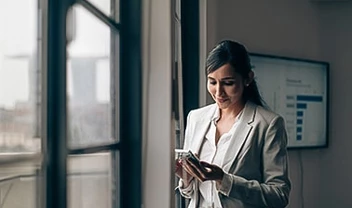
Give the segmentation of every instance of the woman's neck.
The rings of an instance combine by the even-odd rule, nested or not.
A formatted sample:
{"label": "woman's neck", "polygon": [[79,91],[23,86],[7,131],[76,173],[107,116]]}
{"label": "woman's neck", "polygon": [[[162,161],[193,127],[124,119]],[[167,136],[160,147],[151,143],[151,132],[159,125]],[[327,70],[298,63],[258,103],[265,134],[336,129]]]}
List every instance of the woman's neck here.
{"label": "woman's neck", "polygon": [[237,117],[237,115],[241,112],[245,105],[245,103],[241,102],[239,103],[238,103],[225,109],[220,109],[220,119],[233,119]]}

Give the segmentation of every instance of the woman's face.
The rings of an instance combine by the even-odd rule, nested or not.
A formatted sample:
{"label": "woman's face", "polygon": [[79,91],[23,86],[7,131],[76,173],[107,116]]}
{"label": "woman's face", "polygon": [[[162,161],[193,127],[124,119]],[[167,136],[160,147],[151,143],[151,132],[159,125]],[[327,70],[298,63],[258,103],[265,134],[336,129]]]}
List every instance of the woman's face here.
{"label": "woman's face", "polygon": [[238,72],[237,74],[230,64],[225,64],[213,72],[208,75],[207,87],[210,94],[219,107],[221,109],[225,109],[235,107],[243,104],[243,96],[244,87],[245,83],[242,77]]}

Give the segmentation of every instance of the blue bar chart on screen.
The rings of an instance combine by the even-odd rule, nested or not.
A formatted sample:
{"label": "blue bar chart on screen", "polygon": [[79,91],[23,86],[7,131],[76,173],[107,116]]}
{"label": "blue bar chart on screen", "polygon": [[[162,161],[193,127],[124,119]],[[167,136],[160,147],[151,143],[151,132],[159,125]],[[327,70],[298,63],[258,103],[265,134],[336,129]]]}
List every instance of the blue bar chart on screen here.
{"label": "blue bar chart on screen", "polygon": [[288,135],[288,148],[308,148],[327,147],[328,111],[328,75],[329,65],[327,62],[323,62],[300,59],[258,54],[251,54],[251,60],[256,79],[260,92],[269,108],[280,115],[284,118]]}

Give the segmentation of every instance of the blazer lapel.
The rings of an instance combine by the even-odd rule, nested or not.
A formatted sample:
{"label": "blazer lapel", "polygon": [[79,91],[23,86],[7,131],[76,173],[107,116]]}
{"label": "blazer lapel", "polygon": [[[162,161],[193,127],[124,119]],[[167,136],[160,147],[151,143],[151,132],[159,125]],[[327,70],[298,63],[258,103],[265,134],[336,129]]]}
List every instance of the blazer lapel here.
{"label": "blazer lapel", "polygon": [[199,151],[204,139],[206,133],[210,125],[211,120],[201,120],[203,121],[198,121],[195,126],[194,129],[198,129],[196,130],[198,131],[194,132],[194,136],[193,138],[194,142],[192,142],[190,149],[193,153],[195,153],[199,154]]}
{"label": "blazer lapel", "polygon": [[248,137],[249,134],[253,127],[249,124],[252,123],[254,119],[256,106],[252,103],[248,101],[245,106],[242,116],[242,117],[239,122],[240,122],[232,136],[229,146],[229,147],[225,155],[222,167],[225,172],[229,172],[230,169],[233,163],[234,162]]}
{"label": "blazer lapel", "polygon": [[213,108],[208,111],[207,115],[205,115],[202,119],[196,120],[198,121],[194,124],[193,133],[193,142],[191,143],[190,150],[195,153],[199,154],[200,148],[203,142],[205,136],[208,130],[213,116],[215,112],[217,107],[216,104],[213,104]]}

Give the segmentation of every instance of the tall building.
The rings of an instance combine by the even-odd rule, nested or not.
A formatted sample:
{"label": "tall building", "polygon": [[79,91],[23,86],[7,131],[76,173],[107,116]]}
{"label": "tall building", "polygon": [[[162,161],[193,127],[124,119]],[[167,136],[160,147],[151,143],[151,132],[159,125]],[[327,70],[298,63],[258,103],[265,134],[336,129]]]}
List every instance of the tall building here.
{"label": "tall building", "polygon": [[73,94],[71,99],[73,105],[79,105],[83,104],[85,105],[90,104],[94,104],[97,102],[96,93],[97,89],[96,84],[96,60],[93,58],[72,58],[71,65],[72,82]]}

